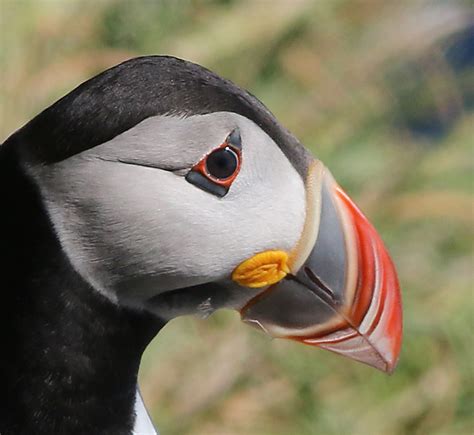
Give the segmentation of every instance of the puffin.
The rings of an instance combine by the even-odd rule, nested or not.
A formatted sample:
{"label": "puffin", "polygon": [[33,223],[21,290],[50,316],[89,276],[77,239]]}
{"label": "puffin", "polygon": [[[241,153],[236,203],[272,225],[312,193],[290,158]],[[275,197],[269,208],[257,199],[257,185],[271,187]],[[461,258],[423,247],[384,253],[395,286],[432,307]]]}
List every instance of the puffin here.
{"label": "puffin", "polygon": [[391,374],[397,363],[402,340],[402,308],[396,269],[380,236],[320,160],[312,155],[255,96],[203,67],[171,56],[147,56],[130,59],[91,78],[51,105],[7,138],[0,148],[0,339],[0,434],[109,434],[118,435],[157,434],[138,391],[137,375],[143,350],[167,322],[180,315],[209,315],[220,309],[236,309],[244,322],[273,337],[284,338],[326,349]]}

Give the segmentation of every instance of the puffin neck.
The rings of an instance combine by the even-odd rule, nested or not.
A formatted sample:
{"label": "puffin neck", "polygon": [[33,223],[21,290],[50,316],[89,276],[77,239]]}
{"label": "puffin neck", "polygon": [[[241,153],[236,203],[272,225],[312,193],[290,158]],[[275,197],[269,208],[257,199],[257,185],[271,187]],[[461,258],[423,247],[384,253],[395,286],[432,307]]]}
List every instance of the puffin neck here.
{"label": "puffin neck", "polygon": [[79,434],[131,434],[133,427],[137,376],[141,355],[146,346],[164,324],[150,315],[115,305],[89,286],[74,270],[62,251],[42,204],[38,190],[22,169],[12,143],[7,143],[0,147],[0,295],[0,342],[3,346],[0,361],[0,383],[2,390],[0,397],[0,434],[47,434],[56,433]]}

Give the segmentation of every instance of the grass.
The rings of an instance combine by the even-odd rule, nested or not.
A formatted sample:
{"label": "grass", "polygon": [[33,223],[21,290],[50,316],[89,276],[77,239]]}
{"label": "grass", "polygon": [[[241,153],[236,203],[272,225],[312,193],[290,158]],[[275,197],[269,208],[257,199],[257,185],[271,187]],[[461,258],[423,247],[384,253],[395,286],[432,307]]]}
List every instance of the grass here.
{"label": "grass", "polygon": [[43,108],[84,79],[126,58],[147,53],[169,53],[201,63],[252,91],[330,168],[338,181],[354,197],[382,234],[398,267],[402,285],[405,315],[405,339],[399,367],[391,378],[328,353],[281,340],[271,340],[239,323],[236,313],[220,312],[208,319],[180,318],[167,325],[146,352],[140,377],[143,393],[162,434],[302,434],[383,434],[473,434],[473,385],[473,153],[472,70],[450,61],[449,47],[467,25],[469,2],[400,2],[331,0],[321,1],[188,1],[132,2],[120,1],[0,0],[1,51],[0,135],[4,138]]}

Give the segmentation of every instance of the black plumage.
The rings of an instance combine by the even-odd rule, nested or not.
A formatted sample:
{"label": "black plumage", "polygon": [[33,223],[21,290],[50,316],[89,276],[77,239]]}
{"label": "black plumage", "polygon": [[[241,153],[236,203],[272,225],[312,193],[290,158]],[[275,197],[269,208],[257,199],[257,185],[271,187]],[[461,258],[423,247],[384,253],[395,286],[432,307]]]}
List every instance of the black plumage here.
{"label": "black plumage", "polygon": [[146,56],[132,59],[109,69],[82,84],[38,115],[15,135],[25,144],[36,161],[50,163],[59,161],[109,140],[134,126],[148,117],[167,114],[185,116],[225,111],[237,113],[253,121],[275,141],[302,176],[306,176],[310,156],[289,131],[282,127],[268,109],[256,98],[231,82],[196,64],[169,56]]}
{"label": "black plumage", "polygon": [[14,144],[0,148],[0,199],[1,203],[0,224],[0,340],[2,348],[0,360],[0,431],[1,435],[38,434],[130,434],[134,423],[133,409],[135,398],[138,367],[143,350],[163,324],[155,317],[115,305],[89,286],[74,270],[62,251],[42,204],[38,189],[30,181],[19,163]]}

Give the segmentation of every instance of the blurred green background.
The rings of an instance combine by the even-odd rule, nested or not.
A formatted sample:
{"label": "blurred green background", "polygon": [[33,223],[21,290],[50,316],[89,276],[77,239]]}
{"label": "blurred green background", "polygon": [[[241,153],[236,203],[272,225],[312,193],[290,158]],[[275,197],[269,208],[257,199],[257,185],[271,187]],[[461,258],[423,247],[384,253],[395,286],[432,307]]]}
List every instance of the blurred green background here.
{"label": "blurred green background", "polygon": [[0,0],[0,141],[42,109],[87,78],[127,58],[144,54],[169,54],[195,61],[249,89],[330,168],[338,181],[360,205],[383,236],[398,267],[403,292],[405,337],[399,368],[392,377],[326,352],[287,341],[272,340],[240,323],[237,313],[220,312],[208,319],[182,318],[170,322],[147,350],[139,377],[143,394],[156,423],[164,435],[191,434],[301,435],[318,434],[474,434],[473,276],[474,56],[474,13],[471,1],[296,0],[264,1],[152,1]]}

